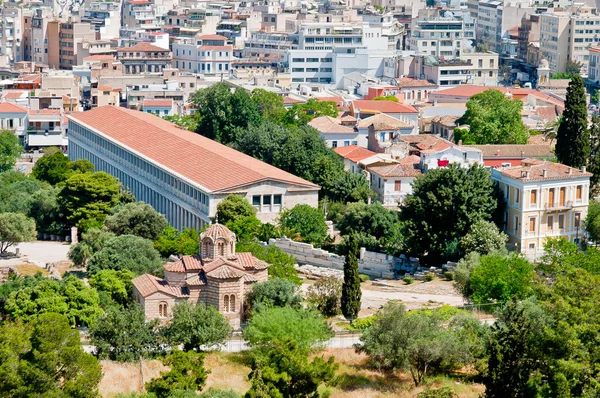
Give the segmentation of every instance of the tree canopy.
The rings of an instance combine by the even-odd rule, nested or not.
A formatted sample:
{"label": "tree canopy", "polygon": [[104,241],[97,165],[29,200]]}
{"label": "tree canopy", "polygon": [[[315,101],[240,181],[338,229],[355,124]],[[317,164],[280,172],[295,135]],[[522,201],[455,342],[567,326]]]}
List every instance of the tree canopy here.
{"label": "tree canopy", "polygon": [[20,156],[23,151],[23,147],[19,144],[19,139],[14,132],[5,130],[6,131],[0,131],[0,172],[11,170],[15,165],[17,160]]}
{"label": "tree canopy", "polygon": [[18,213],[0,213],[0,254],[5,252],[9,247],[17,245],[18,243],[32,241],[36,235],[34,219],[29,218],[22,214]]}
{"label": "tree canopy", "polygon": [[430,171],[422,177],[416,179],[413,184],[413,193],[406,196],[405,203],[401,206],[400,218],[404,225],[406,249],[412,254],[422,256],[427,252],[427,261],[434,265],[442,258],[447,246],[450,242],[457,241],[467,234],[472,225],[482,220],[490,220],[498,205],[493,184],[489,176],[489,172],[477,164],[468,168],[463,168],[456,164],[452,164],[447,167]]}
{"label": "tree canopy", "polygon": [[56,152],[45,154],[42,158],[38,159],[33,168],[32,175],[37,179],[41,181],[45,181],[53,185],[55,185],[66,180],[75,174],[91,173],[94,169],[93,163],[86,159],[79,159],[75,161],[70,161],[68,157],[60,151],[56,151]]}
{"label": "tree canopy", "polygon": [[161,256],[166,257],[179,254],[186,255],[195,255],[199,253],[199,235],[197,230],[194,229],[184,228],[182,232],[171,226],[168,226],[154,242],[154,246]]}
{"label": "tree canopy", "polygon": [[111,210],[119,203],[120,195],[120,186],[117,179],[104,172],[95,172],[97,173],[76,174],[66,180],[63,187],[58,196],[59,203],[69,222],[84,231],[92,227],[100,227]]}
{"label": "tree canopy", "polygon": [[293,282],[289,280],[280,278],[272,278],[267,281],[254,284],[251,291],[248,295],[247,299],[253,310],[257,310],[259,306],[263,307],[281,307],[288,306],[296,308],[300,307],[302,301],[302,297],[299,294],[298,286]]}
{"label": "tree canopy", "polygon": [[327,226],[324,214],[320,210],[305,204],[298,204],[294,208],[284,210],[280,215],[280,225],[284,228],[292,230],[298,233],[303,241],[314,245],[320,247],[327,234]]}
{"label": "tree canopy", "polygon": [[555,149],[556,156],[559,162],[571,167],[580,168],[586,165],[590,154],[590,136],[587,119],[588,116],[584,85],[582,77],[576,74],[570,82],[567,91],[565,102],[565,107],[557,133],[557,139]]}
{"label": "tree canopy", "polygon": [[10,322],[0,324],[0,395],[14,397],[34,397],[51,396],[72,398],[91,397],[99,397],[97,387],[102,377],[101,367],[96,358],[84,352],[81,346],[79,332],[71,327],[70,323],[65,316],[49,313],[41,315],[30,323]]}
{"label": "tree canopy", "polygon": [[469,125],[469,129],[462,134],[456,134],[455,141],[461,140],[465,144],[526,144],[529,135],[525,126],[522,121],[520,113],[524,103],[519,99],[511,99],[506,97],[501,91],[494,89],[490,89],[475,95],[467,102],[467,110],[458,122],[460,124],[465,124]]}
{"label": "tree canopy", "polygon": [[105,269],[122,270],[128,270],[132,272],[136,275],[147,273],[158,275],[162,274],[162,267],[163,263],[158,252],[154,247],[152,241],[133,235],[121,235],[109,239],[100,250],[94,253],[91,257],[87,265],[89,275],[93,275]]}
{"label": "tree canopy", "polygon": [[117,235],[133,235],[141,237],[145,239],[154,240],[161,234],[168,225],[165,216],[159,213],[151,206],[143,202],[136,202],[118,206],[114,208],[112,214],[106,218],[104,224],[108,231],[115,233]]}

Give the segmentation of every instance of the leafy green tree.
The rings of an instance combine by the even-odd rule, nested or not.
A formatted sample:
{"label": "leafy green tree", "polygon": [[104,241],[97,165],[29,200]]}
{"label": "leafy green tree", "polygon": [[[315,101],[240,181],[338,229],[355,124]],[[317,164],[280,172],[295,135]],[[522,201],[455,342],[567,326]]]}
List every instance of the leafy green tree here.
{"label": "leafy green tree", "polygon": [[265,247],[258,243],[246,242],[241,242],[236,245],[236,250],[238,253],[245,252],[250,252],[257,258],[264,261],[269,264],[268,272],[271,277],[276,278],[281,278],[290,280],[296,284],[301,284],[301,281],[294,266],[295,265],[295,261],[294,257],[284,252],[280,249],[272,245]]}
{"label": "leafy green tree", "polygon": [[287,306],[297,308],[301,306],[302,298],[299,294],[299,289],[297,284],[289,280],[280,278],[272,278],[267,281],[254,284],[251,291],[248,295],[248,301],[251,307],[255,310],[260,307],[283,307]]}
{"label": "leafy green tree", "polygon": [[[331,173],[340,173],[343,168],[343,164],[340,157],[328,147],[318,131],[312,127],[302,126],[293,134],[288,135],[287,139],[274,156],[273,165],[300,177],[311,181],[315,181],[321,176]],[[332,161],[324,163],[317,163],[324,157],[329,157]]]}
{"label": "leafy green tree", "polygon": [[550,322],[544,313],[534,302],[520,304],[512,301],[507,303],[492,327],[487,348],[489,357],[487,374],[484,378],[485,398],[516,397],[527,397],[538,396],[538,386],[532,379],[543,364],[544,338],[544,328]]}
{"label": "leafy green tree", "polygon": [[33,322],[26,324],[20,322],[0,324],[0,395],[8,397],[55,397],[78,398],[99,396],[97,387],[102,377],[101,367],[96,358],[84,352],[81,346],[79,332],[72,328],[66,317],[56,314],[42,314]]}
{"label": "leafy green tree", "polygon": [[399,102],[399,99],[396,97],[392,95],[388,95],[384,96],[378,96],[373,98],[373,100],[378,101],[386,101]]}
{"label": "leafy green tree", "polygon": [[292,107],[287,110],[285,117],[285,122],[288,124],[295,124],[302,125],[307,123],[311,120],[318,117],[323,116],[338,117],[337,103],[329,101],[320,101],[314,98],[312,98],[303,104],[293,104]]}
{"label": "leafy green tree", "polygon": [[96,290],[88,287],[80,280],[72,276],[67,278],[63,282],[42,278],[22,289],[11,292],[6,301],[4,308],[5,313],[13,319],[19,319],[25,321],[33,320],[41,314],[50,313],[65,315],[72,325],[91,325],[103,312],[100,306],[100,301]]}
{"label": "leafy green tree", "polygon": [[586,99],[583,80],[580,75],[575,75],[570,82],[567,91],[565,103],[565,109],[562,115],[561,123],[558,129],[555,150],[556,155],[559,162],[571,167],[580,168],[587,164],[590,153],[590,134],[588,128]]}
{"label": "leafy green tree", "polygon": [[216,308],[200,303],[194,304],[183,302],[175,305],[172,312],[172,321],[170,325],[165,328],[164,332],[167,339],[171,345],[175,346],[183,344],[185,351],[193,350],[200,351],[213,346],[223,344],[230,334],[231,330],[229,324]]}
{"label": "leafy green tree", "polygon": [[39,232],[61,234],[65,232],[66,228],[65,220],[60,210],[60,207],[58,201],[58,189],[51,187],[45,189],[41,189],[32,194],[29,201],[29,207],[28,216],[34,219]]}
{"label": "leafy green tree", "polygon": [[186,255],[195,255],[199,253],[199,238],[197,230],[185,228],[182,232],[171,226],[168,226],[154,242],[155,249],[164,257],[181,254]]}
{"label": "leafy green tree", "polygon": [[449,322],[445,322],[435,311],[430,314],[421,311],[409,314],[402,303],[388,303],[376,314],[372,326],[364,331],[361,337],[363,345],[356,350],[366,353],[373,364],[384,369],[409,371],[416,386],[424,382],[427,375],[431,373],[456,370],[468,365],[473,365],[483,353],[484,339],[484,332],[479,321],[470,316],[457,318]]}
{"label": "leafy green tree", "polygon": [[493,252],[504,250],[508,236],[499,230],[497,226],[493,223],[488,221],[480,220],[471,226],[468,233],[461,239],[460,244],[462,251],[466,253],[472,252],[474,251],[484,255]]}
{"label": "leafy green tree", "polygon": [[241,129],[245,129],[250,125],[260,123],[260,114],[257,105],[251,99],[245,89],[239,88],[232,94],[230,86],[226,83],[221,82],[204,89],[200,89],[190,96],[190,102],[198,108],[195,114],[198,121],[196,132],[224,144],[233,143],[241,133]]}
{"label": "leafy green tree", "polygon": [[459,292],[465,297],[471,297],[473,293],[472,289],[469,283],[469,279],[472,271],[475,267],[480,266],[481,256],[478,252],[473,251],[468,253],[461,259],[460,259],[454,272],[454,286],[458,292]]}
{"label": "leafy green tree", "polygon": [[391,234],[394,224],[398,223],[398,212],[386,209],[379,201],[372,204],[368,204],[364,202],[348,203],[345,209],[337,224],[340,231],[343,235],[348,235],[354,233],[364,234],[373,236],[377,241]]}
{"label": "leafy green tree", "polygon": [[155,241],[168,225],[165,216],[159,213],[151,206],[143,202],[135,202],[115,207],[112,214],[106,218],[104,224],[107,230],[118,235],[133,235]]}
{"label": "leafy green tree", "polygon": [[472,292],[469,298],[475,303],[504,302],[514,298],[519,299],[523,299],[529,297],[533,292],[533,287],[534,269],[531,263],[525,258],[515,255],[506,256],[494,255],[481,256],[479,265],[472,269],[467,283],[468,290]]}
{"label": "leafy green tree", "polygon": [[79,159],[73,162],[69,160],[67,156],[58,150],[57,152],[46,154],[35,163],[32,172],[33,177],[41,181],[45,181],[53,185],[63,182],[75,174],[91,173],[94,169],[93,165],[89,160],[83,159]]}
{"label": "leafy green tree", "polygon": [[274,121],[269,120],[265,120],[261,123],[256,125],[249,126],[245,134],[239,136],[233,147],[246,154],[269,164],[274,164],[274,159],[287,139],[289,135],[294,133],[295,129],[286,127]]}
{"label": "leafy green tree", "polygon": [[193,392],[201,390],[204,386],[208,375],[210,371],[206,370],[204,366],[204,361],[205,355],[202,353],[197,353],[193,351],[184,352],[176,350],[165,356],[164,365],[171,367],[168,372],[161,373],[161,377],[146,383],[146,389],[155,394],[157,398],[170,398],[172,393],[179,391],[188,391]]}
{"label": "leafy green tree", "polygon": [[469,129],[464,132],[467,134],[455,134],[455,141],[461,140],[466,144],[526,144],[529,136],[526,128],[522,121],[521,114],[523,103],[520,99],[511,99],[506,97],[503,92],[495,89],[490,89],[473,96],[467,103],[467,110],[463,116],[459,119],[459,123],[469,125]]}
{"label": "leafy green tree", "polygon": [[252,371],[249,376],[252,386],[245,396],[247,398],[282,398],[287,397],[314,398],[319,396],[317,390],[320,384],[330,381],[334,377],[337,366],[332,355],[327,361],[322,357],[316,357],[310,362],[306,351],[299,349],[295,341],[288,341],[284,342],[276,342],[272,348],[266,351],[255,353],[253,358]]}
{"label": "leafy green tree", "polygon": [[263,120],[269,120],[277,123],[281,123],[286,113],[283,97],[275,93],[267,91],[263,89],[254,89],[251,94],[251,98],[257,107]]}
{"label": "leafy green tree", "polygon": [[13,132],[9,131],[0,131],[0,172],[4,172],[12,169],[15,165],[17,160],[20,156],[23,151],[23,147],[19,144],[19,139]]}
{"label": "leafy green tree", "polygon": [[592,115],[591,122],[589,129],[590,149],[587,170],[593,174],[590,178],[590,198],[598,195],[600,187],[600,116],[596,115]]}
{"label": "leafy green tree", "polygon": [[280,215],[280,226],[294,231],[300,234],[302,241],[313,244],[319,248],[327,235],[327,226],[324,214],[320,210],[305,204],[298,204],[294,208],[284,210]]}
{"label": "leafy green tree", "polygon": [[565,67],[565,73],[570,76],[572,78],[577,75],[580,75],[583,65],[580,61],[567,60]]}
{"label": "leafy green tree", "polygon": [[0,213],[0,254],[6,252],[9,247],[17,245],[18,243],[32,241],[36,235],[34,219],[29,218],[22,214],[16,213]]}
{"label": "leafy green tree", "polygon": [[26,179],[10,182],[2,187],[2,191],[0,194],[0,212],[6,212],[28,214],[31,209],[32,201],[32,196],[37,192],[43,188],[46,188],[44,184],[32,178],[26,178]]}
{"label": "leafy green tree", "polygon": [[416,179],[413,184],[413,193],[406,196],[405,203],[401,206],[400,218],[405,228],[405,246],[411,254],[418,256],[428,255],[423,260],[430,264],[438,266],[448,242],[461,238],[466,235],[472,225],[481,220],[490,220],[498,205],[494,192],[494,187],[489,176],[489,172],[482,167],[476,165],[469,168],[463,168],[456,164],[452,164],[448,167],[432,170],[422,177]]}
{"label": "leafy green tree", "polygon": [[284,344],[290,341],[294,341],[299,349],[308,351],[317,344],[323,343],[332,337],[332,333],[324,319],[318,314],[312,311],[305,309],[297,309],[288,306],[284,307],[276,307],[266,308],[258,312],[253,315],[248,326],[244,331],[244,337],[252,348],[261,349],[265,349],[278,344]]}
{"label": "leafy green tree", "polygon": [[158,274],[162,273],[162,267],[163,263],[158,252],[154,249],[152,241],[133,235],[120,235],[107,241],[100,251],[94,253],[88,262],[87,266],[89,275],[93,275],[105,269],[122,270],[128,270],[132,272],[136,275],[140,275],[145,273]]}
{"label": "leafy green tree", "polygon": [[117,179],[104,172],[95,172],[97,173],[76,174],[65,181],[64,186],[58,196],[58,200],[63,212],[65,213],[67,221],[84,231],[92,227],[100,227],[107,216],[118,203],[120,195],[120,187]]}
{"label": "leafy green tree", "polygon": [[88,261],[94,254],[102,249],[110,239],[115,237],[114,233],[105,231],[97,228],[91,228],[86,232],[82,233],[81,240],[76,244],[71,246],[68,253],[68,258],[77,266],[86,266]]}
{"label": "leafy green tree", "polygon": [[589,239],[597,243],[600,239],[600,202],[596,201],[591,201],[588,208],[588,213],[585,220],[584,225],[585,229],[588,233]]}
{"label": "leafy green tree", "polygon": [[254,239],[262,223],[257,219],[256,214],[257,210],[243,197],[239,195],[229,195],[220,202],[217,206],[217,218],[219,222],[227,226],[231,231],[235,233],[237,238],[244,241]]}
{"label": "leafy green tree", "polygon": [[307,299],[311,306],[317,310],[325,317],[331,317],[339,314],[341,310],[342,280],[334,276],[324,276],[308,288]]}
{"label": "leafy green tree", "polygon": [[[326,196],[334,200],[345,202],[358,202],[360,201],[367,202],[369,198],[374,199],[377,195],[370,187],[368,180],[362,174],[352,173],[348,171],[344,171],[335,181],[332,188],[325,187],[326,193],[325,191]],[[338,166],[334,165],[329,172],[336,170]]]}
{"label": "leafy green tree", "polygon": [[88,330],[92,345],[95,347],[95,355],[101,359],[109,359],[117,361],[133,361],[154,356],[160,351],[160,338],[157,320],[146,322],[144,312],[140,307],[135,305],[125,308],[111,308]]}
{"label": "leafy green tree", "polygon": [[362,293],[360,286],[360,279],[358,269],[358,264],[359,248],[355,237],[351,235],[348,245],[348,250],[345,257],[344,266],[344,280],[342,286],[341,299],[340,304],[342,313],[346,319],[353,321],[357,318],[360,310]]}
{"label": "leafy green tree", "polygon": [[89,279],[89,284],[98,291],[101,296],[106,294],[106,298],[110,301],[124,307],[128,305],[132,300],[133,288],[132,280],[135,276],[130,270],[120,270],[106,269],[98,272]]}

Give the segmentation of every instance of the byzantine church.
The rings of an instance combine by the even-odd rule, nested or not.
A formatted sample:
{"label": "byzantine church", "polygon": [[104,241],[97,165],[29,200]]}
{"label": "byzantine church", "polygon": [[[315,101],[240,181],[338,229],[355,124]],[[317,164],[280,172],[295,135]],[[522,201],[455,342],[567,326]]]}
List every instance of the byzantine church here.
{"label": "byzantine church", "polygon": [[173,307],[178,302],[187,301],[193,303],[203,302],[218,309],[234,329],[239,328],[242,320],[244,299],[254,283],[267,281],[269,264],[256,258],[250,252],[236,253],[236,235],[223,225],[216,223],[200,234],[200,254],[193,256],[174,257],[164,265],[164,280],[148,273],[133,279],[133,291],[136,302],[144,309],[146,319],[166,319],[170,318]]}

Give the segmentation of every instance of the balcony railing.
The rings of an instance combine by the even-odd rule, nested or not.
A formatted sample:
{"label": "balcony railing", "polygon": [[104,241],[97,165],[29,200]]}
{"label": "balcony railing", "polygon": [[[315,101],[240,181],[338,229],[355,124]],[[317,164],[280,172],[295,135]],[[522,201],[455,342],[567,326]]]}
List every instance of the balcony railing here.
{"label": "balcony railing", "polygon": [[564,202],[547,203],[544,205],[544,209],[547,210],[553,210],[568,209],[573,207],[573,202],[571,201],[562,201]]}

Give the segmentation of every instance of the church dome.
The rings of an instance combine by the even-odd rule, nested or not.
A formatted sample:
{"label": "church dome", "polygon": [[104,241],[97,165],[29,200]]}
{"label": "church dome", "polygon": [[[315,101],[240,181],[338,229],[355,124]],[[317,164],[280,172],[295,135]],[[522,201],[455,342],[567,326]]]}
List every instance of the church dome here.
{"label": "church dome", "polygon": [[227,258],[235,255],[235,249],[236,235],[228,228],[221,224],[216,223],[210,225],[205,231],[200,234],[200,255],[205,259],[209,258],[214,259],[221,257]]}
{"label": "church dome", "polygon": [[221,238],[227,241],[235,240],[235,234],[228,228],[224,225],[216,223],[212,224],[203,232],[200,235],[201,240],[205,238],[211,238],[214,242]]}

